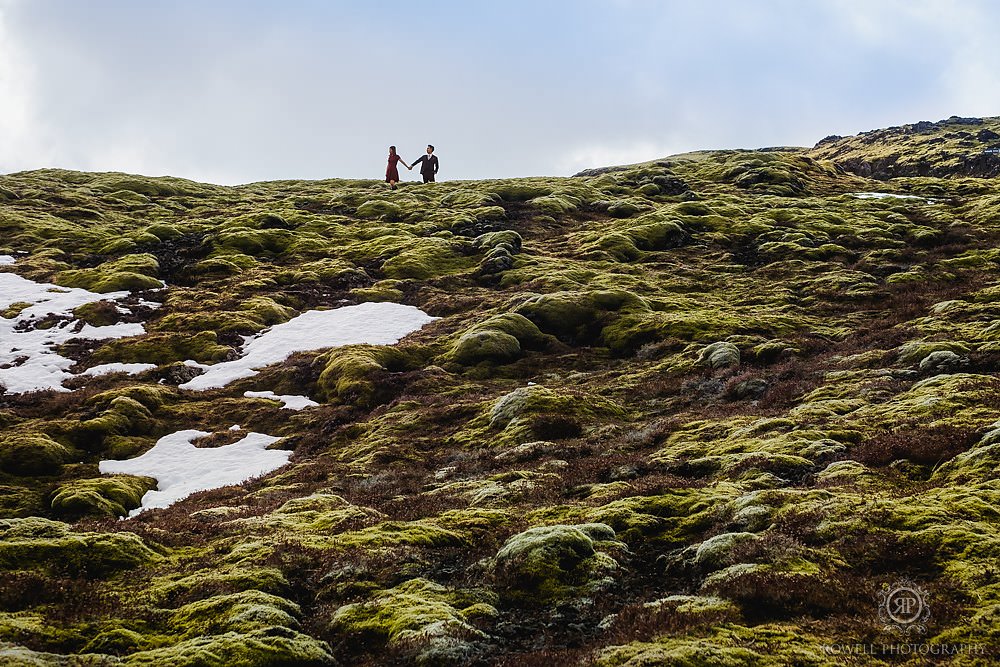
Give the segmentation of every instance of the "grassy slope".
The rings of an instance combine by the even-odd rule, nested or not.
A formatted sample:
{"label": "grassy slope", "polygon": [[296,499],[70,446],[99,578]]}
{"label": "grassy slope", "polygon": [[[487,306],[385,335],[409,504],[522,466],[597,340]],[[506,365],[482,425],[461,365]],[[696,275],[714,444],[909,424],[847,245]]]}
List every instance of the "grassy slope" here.
{"label": "grassy slope", "polygon": [[[146,313],[148,337],[66,347],[82,368],[113,360],[159,364],[145,376],[92,378],[71,394],[0,395],[0,451],[34,452],[43,462],[36,471],[0,470],[0,579],[0,657],[62,664],[56,654],[85,653],[134,664],[249,664],[459,664],[724,664],[830,664],[823,643],[892,641],[879,624],[872,593],[885,583],[908,577],[931,592],[933,642],[993,642],[997,636],[1000,485],[992,425],[999,417],[1000,186],[944,159],[937,174],[868,181],[889,152],[903,165],[924,135],[884,130],[873,144],[863,134],[805,150],[707,152],[582,176],[410,185],[391,193],[373,181],[273,182],[227,188],[168,179],[46,170],[0,177],[0,252],[28,251],[12,270],[32,278],[109,291],[167,280],[166,305]],[[305,354],[216,392],[183,393],[184,359],[223,360],[245,336],[305,310],[371,300],[397,300],[442,318],[394,348],[355,347]],[[196,428],[220,434],[207,444],[224,444],[233,423],[277,436],[294,454],[289,468],[245,485],[207,492],[123,523],[113,513],[134,506],[149,480],[117,477],[98,483],[97,460],[136,455],[169,431]],[[271,401],[241,397],[247,389],[306,394],[324,402],[321,408],[290,414]],[[848,193],[876,189],[934,198],[861,200]],[[79,313],[98,323],[118,317],[106,308]]]}

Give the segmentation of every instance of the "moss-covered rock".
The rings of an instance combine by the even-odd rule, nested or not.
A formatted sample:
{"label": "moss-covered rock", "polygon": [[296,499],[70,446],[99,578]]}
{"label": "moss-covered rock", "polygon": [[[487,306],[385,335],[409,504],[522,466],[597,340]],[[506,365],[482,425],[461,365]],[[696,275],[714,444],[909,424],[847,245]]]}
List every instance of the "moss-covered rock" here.
{"label": "moss-covered rock", "polygon": [[474,365],[481,362],[507,363],[520,357],[524,349],[535,349],[546,343],[546,337],[532,322],[522,315],[515,313],[505,313],[493,317],[472,327],[458,338],[446,359],[462,365]]}
{"label": "moss-covered rock", "polygon": [[276,627],[297,629],[299,624],[297,619],[302,610],[296,604],[276,595],[252,589],[236,593],[213,596],[183,606],[171,613],[170,626],[183,638],[188,638],[232,632],[248,633],[255,630]]}
{"label": "moss-covered rock", "polygon": [[209,363],[227,360],[235,355],[235,349],[219,344],[216,331],[200,331],[193,334],[179,333],[154,333],[139,337],[133,337],[109,341],[96,350],[93,356],[94,361],[100,363],[151,363],[160,365],[178,361],[191,360],[204,363]]}
{"label": "moss-covered rock", "polygon": [[159,268],[158,260],[152,254],[136,254],[125,256],[117,260],[109,261],[95,268],[62,271],[55,276],[54,282],[60,286],[81,288],[100,293],[120,291],[137,291],[162,287],[161,281],[156,278]]}
{"label": "moss-covered rock", "polygon": [[417,366],[418,360],[414,354],[397,347],[365,345],[358,345],[335,349],[319,358],[316,362],[325,364],[317,382],[321,398],[325,400],[336,398],[346,402],[361,405],[371,405],[379,401],[384,395],[385,388],[383,382],[388,374],[411,370]]}
{"label": "moss-covered rock", "polygon": [[34,517],[19,519],[0,519],[0,569],[8,570],[40,567],[92,576],[101,576],[116,571],[131,568],[158,559],[158,554],[147,546],[144,541],[135,534],[127,532],[105,533],[74,533],[67,524]]}
{"label": "moss-covered rock", "polygon": [[476,625],[497,615],[495,595],[482,590],[459,590],[451,589],[418,577],[405,582],[393,588],[374,592],[368,600],[343,606],[336,611],[331,620],[331,630],[339,635],[349,637],[356,642],[373,640],[398,645],[416,645],[424,647],[487,636]]}
{"label": "moss-covered rock", "polygon": [[0,437],[0,470],[19,476],[54,475],[61,473],[63,464],[69,461],[71,456],[66,447],[43,434],[33,433],[11,434]]}
{"label": "moss-covered rock", "polygon": [[732,343],[723,341],[714,343],[703,348],[699,353],[697,361],[698,365],[706,365],[712,368],[719,368],[739,365],[740,361],[740,352],[738,347]]}
{"label": "moss-covered rock", "polygon": [[208,665],[226,664],[235,667],[256,667],[260,665],[279,667],[324,667],[338,664],[328,644],[305,634],[283,627],[269,627],[246,633],[230,632],[192,638],[170,646],[143,651],[129,655],[123,663],[132,667],[151,667],[168,664],[180,667],[197,667]]}
{"label": "moss-covered rock", "polygon": [[617,545],[615,531],[605,524],[582,524],[574,526],[565,525],[543,526],[529,529],[508,539],[495,557],[495,572],[505,594],[517,599],[546,600],[571,595],[580,591],[592,591],[608,582],[607,577],[617,569],[617,561],[598,547],[613,548]]}
{"label": "moss-covered rock", "polygon": [[393,203],[382,200],[369,200],[358,206],[356,213],[359,217],[368,218],[380,218],[389,222],[393,222],[401,220],[405,215],[401,207]]}
{"label": "moss-covered rock", "polygon": [[60,517],[78,518],[86,515],[120,517],[127,515],[128,511],[139,507],[142,496],[149,490],[156,488],[156,480],[148,477],[138,477],[127,475],[116,475],[103,478],[76,480],[59,486],[52,497],[51,506],[54,513]]}
{"label": "moss-covered rock", "polygon": [[586,342],[597,338],[611,317],[621,312],[648,311],[648,306],[641,298],[625,290],[603,290],[590,292],[565,291],[530,297],[514,311],[535,323],[541,331],[554,335],[568,342],[582,341]]}

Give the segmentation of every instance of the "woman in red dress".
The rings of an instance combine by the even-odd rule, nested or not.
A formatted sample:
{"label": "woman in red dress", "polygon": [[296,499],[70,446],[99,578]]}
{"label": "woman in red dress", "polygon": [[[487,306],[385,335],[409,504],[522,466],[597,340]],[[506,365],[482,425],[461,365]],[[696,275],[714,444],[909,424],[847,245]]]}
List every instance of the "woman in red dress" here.
{"label": "woman in red dress", "polygon": [[401,162],[407,169],[411,169],[411,166],[406,164],[397,153],[395,146],[390,146],[389,149],[388,163],[386,171],[385,181],[389,184],[391,189],[396,189],[396,183],[400,180],[397,167],[397,163]]}

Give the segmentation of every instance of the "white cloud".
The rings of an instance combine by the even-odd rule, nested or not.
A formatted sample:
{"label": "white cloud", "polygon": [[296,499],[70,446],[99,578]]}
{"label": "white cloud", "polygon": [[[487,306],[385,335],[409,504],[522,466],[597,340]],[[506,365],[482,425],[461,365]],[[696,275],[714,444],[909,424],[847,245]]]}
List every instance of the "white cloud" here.
{"label": "white cloud", "polygon": [[[439,147],[443,179],[574,173],[585,168],[649,160],[694,149],[813,143],[821,137],[952,115],[991,115],[1000,111],[1000,48],[992,33],[1000,12],[991,2],[914,0],[791,0],[668,2],[653,0],[515,2],[498,9],[401,6],[392,11],[350,3],[289,3],[285,6],[222,0],[212,3],[77,2],[73,0],[0,0],[0,172],[47,166],[174,175],[224,184],[279,178],[381,177],[386,146],[395,143],[409,160],[429,141]],[[420,26],[436,31],[429,57],[410,39]],[[532,7],[531,21],[514,20],[516,6]]]}
{"label": "white cloud", "polygon": [[9,3],[0,6],[0,147],[0,172],[23,168],[26,163],[32,162],[37,166],[41,166],[51,157],[42,142],[40,129],[35,122],[37,118],[33,93],[33,79],[34,73],[30,56],[20,49],[7,20],[7,9],[13,5]]}

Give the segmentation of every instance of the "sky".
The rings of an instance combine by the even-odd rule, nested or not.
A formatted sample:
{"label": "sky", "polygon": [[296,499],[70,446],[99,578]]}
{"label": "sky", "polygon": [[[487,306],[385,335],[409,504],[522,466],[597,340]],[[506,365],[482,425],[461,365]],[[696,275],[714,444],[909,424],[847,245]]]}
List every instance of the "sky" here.
{"label": "sky", "polygon": [[0,0],[0,174],[46,167],[178,176],[225,185],[276,179],[382,178],[390,143],[410,162],[431,142],[441,162],[440,180],[572,174],[581,169],[649,160],[690,150],[814,144],[825,136],[952,116],[1000,116],[1000,3],[989,0],[511,0],[499,2],[384,0]]}

